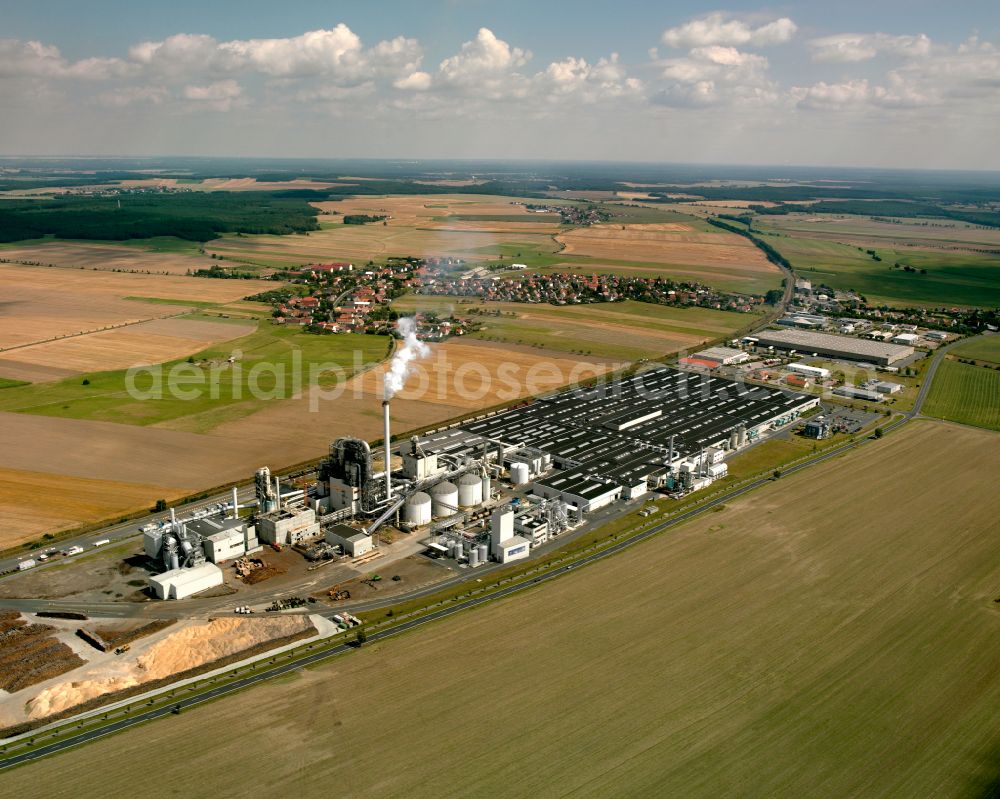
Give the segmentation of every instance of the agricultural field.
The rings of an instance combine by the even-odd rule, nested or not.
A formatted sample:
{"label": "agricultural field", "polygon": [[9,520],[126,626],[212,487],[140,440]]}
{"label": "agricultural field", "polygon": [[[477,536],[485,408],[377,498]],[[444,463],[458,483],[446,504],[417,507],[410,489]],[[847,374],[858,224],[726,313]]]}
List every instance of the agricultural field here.
{"label": "agricultural field", "polygon": [[173,500],[190,492],[181,488],[124,481],[105,480],[29,471],[0,467],[0,550],[36,539],[46,532],[70,528],[150,508],[160,499]]}
{"label": "agricultural field", "polygon": [[[705,223],[690,217],[688,221],[657,224],[607,224],[575,229],[560,234],[555,238],[563,247],[559,256],[577,256],[573,263],[582,267],[581,258],[600,265],[605,259],[626,259],[648,265],[656,264],[666,276],[703,282],[724,289],[762,294],[780,283],[780,270],[767,261],[762,252],[746,239],[721,230],[712,232],[700,229]],[[602,271],[596,265],[593,271]]]}
{"label": "agricultural field", "polygon": [[[810,223],[800,222],[789,228],[785,217],[757,217],[754,229],[764,234],[764,240],[785,256],[802,277],[843,290],[853,289],[868,298],[869,302],[908,306],[921,305],[933,307],[947,305],[995,307],[1000,303],[1000,232],[948,226],[947,221],[941,222],[942,228],[973,239],[991,237],[998,241],[995,245],[971,241],[946,247],[915,235],[912,231],[939,231],[934,226],[882,224],[877,238],[866,238],[857,233],[857,227],[865,228],[865,217],[855,217],[845,221],[843,229],[824,226],[821,235],[814,220],[825,217],[809,217]],[[927,273],[911,272],[891,268],[898,263]],[[876,262],[867,252],[872,248],[881,260]],[[836,238],[838,231],[844,239]]]}
{"label": "agricultural field", "polygon": [[141,364],[156,364],[192,355],[204,349],[206,345],[224,342],[253,332],[257,324],[249,320],[239,323],[187,318],[167,318],[142,322],[106,331],[101,331],[20,347],[0,357],[0,370],[7,374],[29,377],[43,371],[50,375],[76,375],[98,370],[124,369]]}
{"label": "agricultural field", "polygon": [[[393,433],[398,436],[409,430],[430,427],[480,409],[511,401],[525,395],[542,393],[565,384],[603,374],[614,365],[597,357],[539,352],[530,348],[463,339],[454,339],[440,344],[432,344],[430,356],[413,364],[413,371],[404,390],[395,395],[392,404]],[[315,405],[306,397],[274,403],[254,415],[219,424],[212,433],[228,439],[251,440],[283,430],[281,450],[308,445],[312,458],[339,435],[351,435],[370,440],[382,438],[381,400],[384,364],[347,381],[343,391],[334,390],[329,398],[320,398]]]}
{"label": "agricultural field", "polygon": [[[205,344],[237,337],[241,333],[231,325],[215,324],[218,320],[199,319],[214,323],[202,326],[175,319],[195,309],[203,311],[223,306],[278,284],[244,280],[216,280],[184,277],[36,267],[0,264],[0,280],[5,288],[0,301],[0,377],[31,382],[44,382],[100,367],[106,357],[127,358],[127,362],[185,355],[203,348]],[[250,317],[243,307],[232,314]]]}
{"label": "agricultural field", "polygon": [[[560,229],[559,220],[540,222],[522,206],[511,204],[516,198],[460,195],[375,196],[312,203],[318,211],[321,230],[293,236],[224,237],[206,244],[206,250],[226,258],[266,266],[284,268],[315,262],[347,261],[359,264],[392,256],[453,257],[474,260],[497,256],[499,243],[512,240],[523,241],[528,247],[554,251],[558,249],[551,236]],[[385,221],[360,225],[344,225],[341,217],[352,214],[391,217]],[[462,221],[460,215],[489,217],[488,221]]]}
{"label": "agricultural field", "polygon": [[958,357],[975,360],[1000,366],[1000,335],[987,335],[973,338],[958,344],[949,350],[949,354]]}
{"label": "agricultural field", "polygon": [[126,243],[112,242],[97,243],[48,239],[37,241],[0,245],[0,261],[54,267],[161,275],[185,275],[190,271],[208,268],[217,263],[202,251],[199,244],[172,238],[154,238]]}
{"label": "agricultural field", "polygon": [[[158,363],[130,378],[128,368],[89,373],[86,384],[75,378],[5,390],[0,397],[0,411],[141,425],[154,425],[168,422],[192,432],[208,432],[217,419],[229,419],[259,411],[265,403],[289,398],[310,385],[310,370],[316,369],[320,384],[329,386],[386,357],[392,342],[389,338],[356,334],[321,336],[306,334],[295,328],[264,324],[259,330],[237,337],[243,326],[219,323],[229,341],[199,350],[187,361],[180,359]],[[216,323],[188,320],[167,320],[183,325],[203,325]]]}
{"label": "agricultural field", "polygon": [[454,313],[481,323],[482,329],[472,334],[471,338],[564,353],[582,354],[625,361],[662,357],[668,354],[698,347],[707,341],[730,335],[756,320],[757,316],[693,307],[673,307],[629,301],[619,303],[560,306],[537,304],[481,302],[469,298],[410,294],[396,300],[392,306],[401,313],[421,312]]}
{"label": "agricultural field", "polygon": [[[642,545],[529,592],[232,697],[12,771],[4,777],[12,795],[100,794],[109,799],[134,793],[134,773],[154,769],[168,750],[188,764],[171,775],[170,791],[202,794],[291,793],[301,797],[326,796],[333,781],[350,795],[435,796],[455,794],[459,768],[463,794],[555,796],[989,796],[1000,777],[994,748],[1000,732],[1000,610],[994,601],[1000,568],[994,556],[997,506],[993,483],[1000,459],[991,433],[922,420],[840,459],[791,476]],[[219,769],[245,755],[247,740],[271,740],[266,769]],[[469,746],[492,738],[503,729],[503,758],[489,746]],[[525,663],[551,680],[519,679]],[[912,486],[933,483],[936,491],[914,492]],[[948,495],[962,495],[962,503],[940,503]]]}
{"label": "agricultural field", "polygon": [[926,415],[984,428],[1000,431],[1000,371],[994,368],[961,363],[946,357],[939,365],[928,396],[922,410]]}
{"label": "agricultural field", "polygon": [[[505,260],[527,264],[530,268],[672,277],[703,282],[727,290],[762,294],[778,285],[781,274],[746,239],[712,228],[693,216],[655,207],[602,204],[602,208],[615,216],[612,223],[584,228],[566,228],[555,214],[534,214],[515,202],[536,203],[540,200],[455,194],[451,195],[364,197],[316,203],[321,230],[293,236],[227,236],[208,243],[205,250],[236,262],[271,268],[288,268],[308,263],[339,260],[358,264],[391,256],[454,257],[473,263],[493,263]],[[344,225],[340,214],[388,215],[385,224]],[[544,203],[557,205],[566,201],[552,200]]]}
{"label": "agricultural field", "polygon": [[910,248],[1000,255],[1000,229],[974,225],[964,221],[945,219],[913,219],[869,217],[851,215],[821,214],[810,215],[790,214],[786,216],[758,217],[756,224],[775,231],[793,234],[808,238],[828,239],[866,248],[873,247]]}

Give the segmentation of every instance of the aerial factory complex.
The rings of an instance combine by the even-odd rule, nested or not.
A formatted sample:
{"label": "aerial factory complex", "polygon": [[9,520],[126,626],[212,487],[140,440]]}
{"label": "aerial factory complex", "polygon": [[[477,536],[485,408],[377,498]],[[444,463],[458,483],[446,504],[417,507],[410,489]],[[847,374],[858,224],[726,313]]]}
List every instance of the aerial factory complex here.
{"label": "aerial factory complex", "polygon": [[[428,432],[374,455],[368,442],[350,436],[337,439],[320,465],[317,481],[310,488],[285,491],[265,466],[256,473],[254,515],[241,517],[235,490],[231,505],[221,509],[227,518],[176,519],[149,525],[144,531],[146,555],[162,561],[165,572],[150,579],[159,598],[179,599],[222,583],[222,572],[215,564],[257,552],[264,546],[309,546],[356,559],[369,555],[378,545],[378,529],[390,522],[401,531],[421,535],[429,553],[476,567],[491,561],[505,563],[529,556],[531,549],[583,523],[588,515],[616,502],[639,499],[654,489],[678,496],[704,488],[727,473],[725,458],[819,405],[818,397],[660,366],[623,379],[554,393],[515,408],[487,414]],[[390,441],[391,401],[382,401],[386,441]]]}

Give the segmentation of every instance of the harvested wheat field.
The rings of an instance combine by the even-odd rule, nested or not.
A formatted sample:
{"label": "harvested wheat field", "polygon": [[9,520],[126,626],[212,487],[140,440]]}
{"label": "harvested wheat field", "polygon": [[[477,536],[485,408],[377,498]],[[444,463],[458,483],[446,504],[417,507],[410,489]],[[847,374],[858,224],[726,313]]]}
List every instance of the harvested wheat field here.
{"label": "harvested wheat field", "polygon": [[[404,390],[397,394],[392,403],[393,435],[401,435],[407,430],[431,426],[477,410],[532,394],[540,393],[576,380],[602,374],[613,365],[606,361],[583,356],[561,357],[521,347],[466,340],[452,340],[432,346],[430,357],[414,363],[413,372]],[[245,418],[222,424],[213,430],[213,435],[233,439],[252,439],[275,430],[284,431],[287,442],[281,450],[303,445],[310,454],[301,458],[314,457],[338,436],[350,435],[372,440],[382,437],[382,381],[386,365],[381,365],[351,380],[330,398],[318,398],[313,411],[309,397],[281,401]]]}
{"label": "harvested wheat field", "polygon": [[[20,347],[0,358],[0,375],[25,380],[36,366],[61,371],[61,376],[96,371],[109,371],[144,364],[157,364],[188,356],[204,349],[209,345],[233,339],[253,332],[256,326],[251,320],[243,324],[190,319],[170,318],[137,323],[129,326]],[[23,373],[19,373],[19,366],[28,367]]]}
{"label": "harvested wheat field", "polygon": [[169,500],[185,495],[189,490],[161,485],[66,476],[8,468],[0,468],[0,549],[11,547],[37,538],[43,533],[102,520],[112,516],[150,508],[159,497]]}
{"label": "harvested wheat field", "polygon": [[631,225],[599,225],[571,230],[558,235],[556,239],[565,245],[561,253],[601,258],[612,258],[661,263],[694,264],[712,266],[740,265],[749,271],[771,272],[777,268],[767,262],[762,253],[745,238],[730,234],[697,232],[683,223]]}
{"label": "harvested wheat field", "polygon": [[245,478],[258,466],[283,461],[282,455],[308,453],[318,454],[317,445],[281,444],[287,439],[280,430],[260,430],[256,440],[233,438],[221,440],[216,436],[109,422],[0,412],[0,438],[4,443],[4,468],[49,474],[184,488],[194,490]]}
{"label": "harvested wheat field", "polygon": [[79,242],[47,241],[42,243],[0,247],[0,260],[27,262],[43,266],[81,268],[85,270],[122,270],[161,275],[184,275],[190,270],[211,267],[214,263],[209,256],[192,252],[159,252],[138,246],[130,246],[126,244],[103,244]]}
{"label": "harvested wheat field", "polygon": [[[154,768],[168,750],[188,764],[152,795],[199,794],[329,796],[331,784],[354,796],[682,796],[686,797],[989,796],[1000,775],[995,751],[1000,732],[1000,629],[997,501],[992,482],[1000,463],[993,433],[921,421],[842,458],[782,479],[706,517],[531,592],[359,651],[282,681],[15,770],[4,777],[11,795],[126,797],[135,793],[134,773]],[[218,767],[244,756],[248,740],[270,740],[266,763],[235,770]],[[526,666],[549,678],[510,680]],[[500,731],[504,752],[483,745]],[[912,490],[934,480],[935,492]]]}
{"label": "harvested wheat field", "polygon": [[[389,197],[362,197],[312,203],[322,213],[318,218],[324,229],[303,235],[283,236],[224,237],[205,244],[207,251],[225,256],[247,258],[266,266],[285,266],[342,259],[356,263],[396,256],[434,257],[448,256],[477,261],[498,254],[502,244],[515,241],[529,250],[552,252],[558,249],[551,236],[559,229],[558,218],[547,216],[541,221],[521,205],[512,205],[516,198],[461,194]],[[386,224],[343,225],[340,214],[389,215]]]}
{"label": "harvested wheat field", "polygon": [[[192,306],[183,304],[228,303],[276,286],[273,282],[250,280],[217,280],[189,277],[100,272],[0,264],[0,283],[5,287],[0,302],[0,348],[4,349],[57,337],[99,330],[107,326],[180,314]],[[152,302],[129,298],[149,298],[157,301]],[[176,300],[177,304],[166,303],[162,300]]]}

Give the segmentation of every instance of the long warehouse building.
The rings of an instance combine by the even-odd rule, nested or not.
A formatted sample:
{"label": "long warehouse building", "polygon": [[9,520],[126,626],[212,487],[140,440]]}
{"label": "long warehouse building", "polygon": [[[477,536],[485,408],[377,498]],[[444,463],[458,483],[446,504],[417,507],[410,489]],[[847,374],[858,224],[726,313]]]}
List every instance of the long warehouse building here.
{"label": "long warehouse building", "polygon": [[891,365],[913,355],[915,351],[913,347],[824,333],[802,330],[766,330],[756,334],[757,347],[771,347],[787,351],[795,351],[800,354],[814,354],[865,362],[883,366]]}
{"label": "long warehouse building", "polygon": [[500,446],[516,453],[507,458],[510,462],[541,458],[561,471],[534,482],[537,493],[552,498],[559,496],[585,512],[613,501],[638,497],[657,484],[667,470],[709,449],[731,449],[749,443],[770,429],[783,427],[820,402],[817,397],[662,366],[606,385],[563,391],[522,406],[426,435],[419,440],[422,451],[460,459]]}

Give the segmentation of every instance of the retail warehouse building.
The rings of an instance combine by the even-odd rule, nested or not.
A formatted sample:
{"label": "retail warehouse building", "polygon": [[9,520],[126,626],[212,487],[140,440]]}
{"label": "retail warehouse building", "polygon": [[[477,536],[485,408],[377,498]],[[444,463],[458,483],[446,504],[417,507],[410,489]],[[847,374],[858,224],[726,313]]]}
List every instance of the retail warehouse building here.
{"label": "retail warehouse building", "polygon": [[817,355],[869,363],[880,366],[888,366],[903,360],[913,355],[915,351],[913,346],[903,345],[804,330],[783,330],[777,331],[768,330],[755,334],[758,348],[773,347],[778,350],[793,351],[800,355]]}

